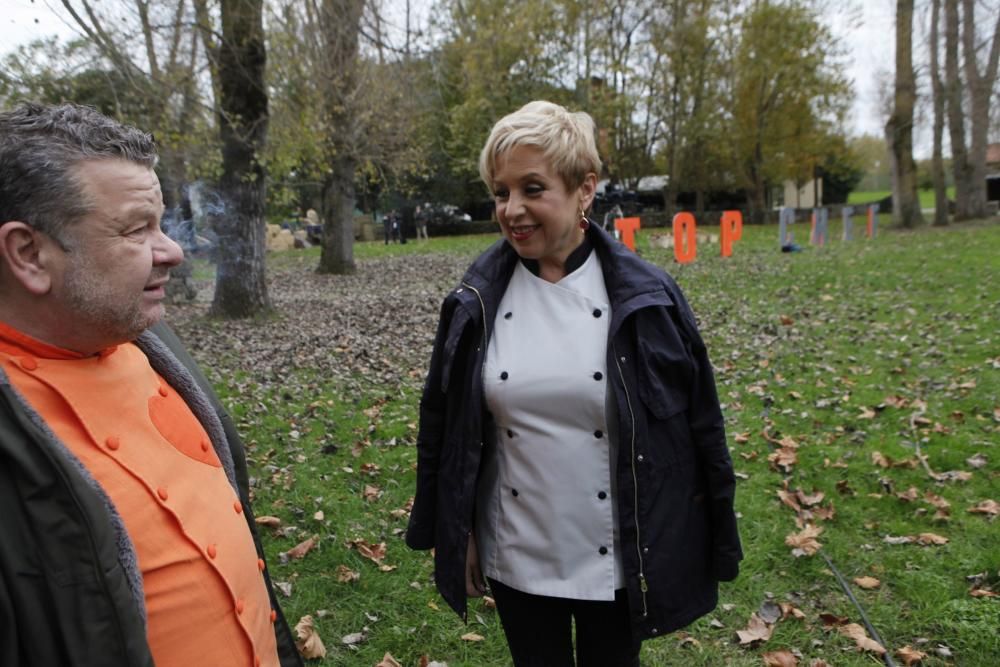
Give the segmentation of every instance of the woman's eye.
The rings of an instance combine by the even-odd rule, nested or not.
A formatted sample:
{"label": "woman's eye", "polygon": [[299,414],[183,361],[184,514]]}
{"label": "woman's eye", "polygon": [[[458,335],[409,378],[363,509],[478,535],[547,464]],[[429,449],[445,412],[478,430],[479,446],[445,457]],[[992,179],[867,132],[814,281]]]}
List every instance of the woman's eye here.
{"label": "woman's eye", "polygon": [[543,191],[543,187],[539,185],[533,184],[525,187],[525,193],[529,195],[533,195],[541,193]]}
{"label": "woman's eye", "polygon": [[508,198],[509,194],[506,190],[498,190],[494,192],[494,197],[499,200],[502,200]]}

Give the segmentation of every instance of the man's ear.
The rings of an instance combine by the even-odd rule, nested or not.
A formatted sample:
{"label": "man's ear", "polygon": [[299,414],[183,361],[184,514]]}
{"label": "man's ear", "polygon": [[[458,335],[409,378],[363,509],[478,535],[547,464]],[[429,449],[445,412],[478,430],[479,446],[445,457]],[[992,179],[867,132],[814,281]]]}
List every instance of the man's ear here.
{"label": "man's ear", "polygon": [[0,260],[10,275],[27,291],[38,296],[46,294],[51,289],[51,279],[42,245],[45,241],[41,234],[25,223],[17,221],[10,221],[0,224]]}

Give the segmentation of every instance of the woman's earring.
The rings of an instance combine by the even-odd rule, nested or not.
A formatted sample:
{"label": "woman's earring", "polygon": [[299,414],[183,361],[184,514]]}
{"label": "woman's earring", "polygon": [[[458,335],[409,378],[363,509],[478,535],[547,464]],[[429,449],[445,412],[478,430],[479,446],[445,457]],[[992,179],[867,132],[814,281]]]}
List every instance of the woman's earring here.
{"label": "woman's earring", "polygon": [[584,230],[588,229],[590,223],[585,214],[581,208],[580,215],[580,220],[579,224],[580,228]]}

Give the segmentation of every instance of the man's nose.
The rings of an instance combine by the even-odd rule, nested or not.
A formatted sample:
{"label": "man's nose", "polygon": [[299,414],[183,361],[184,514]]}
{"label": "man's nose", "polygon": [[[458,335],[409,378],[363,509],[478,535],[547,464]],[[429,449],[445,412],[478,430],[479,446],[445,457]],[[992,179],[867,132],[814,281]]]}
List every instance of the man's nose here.
{"label": "man's nose", "polygon": [[184,252],[180,245],[161,230],[159,233],[159,238],[154,248],[154,263],[158,265],[164,265],[171,267],[179,265],[184,260]]}

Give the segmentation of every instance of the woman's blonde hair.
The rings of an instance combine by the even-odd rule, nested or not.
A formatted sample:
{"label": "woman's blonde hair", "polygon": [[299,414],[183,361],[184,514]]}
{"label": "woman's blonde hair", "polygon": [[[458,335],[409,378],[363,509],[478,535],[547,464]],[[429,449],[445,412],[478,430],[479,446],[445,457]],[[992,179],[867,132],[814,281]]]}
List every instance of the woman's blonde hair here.
{"label": "woman's blonde hair", "polygon": [[533,101],[499,120],[493,127],[479,158],[480,176],[492,193],[497,160],[518,146],[530,146],[540,149],[544,157],[562,179],[569,190],[580,186],[588,173],[593,173],[600,177],[601,163],[595,140],[595,123],[587,112],[570,112],[562,106],[546,101]]}

